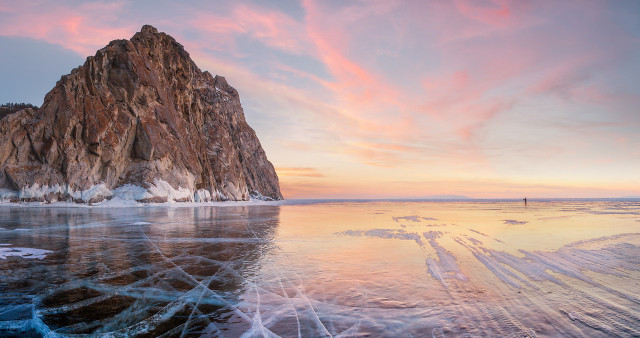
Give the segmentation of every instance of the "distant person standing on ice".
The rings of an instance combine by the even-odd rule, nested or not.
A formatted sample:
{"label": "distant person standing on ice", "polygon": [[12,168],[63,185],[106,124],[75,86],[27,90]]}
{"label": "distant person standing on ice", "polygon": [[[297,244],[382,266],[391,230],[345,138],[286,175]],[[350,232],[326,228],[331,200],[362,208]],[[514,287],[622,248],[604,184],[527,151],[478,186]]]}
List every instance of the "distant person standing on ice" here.
{"label": "distant person standing on ice", "polygon": [[527,204],[527,198],[526,197],[524,198],[523,199],[525,207]]}

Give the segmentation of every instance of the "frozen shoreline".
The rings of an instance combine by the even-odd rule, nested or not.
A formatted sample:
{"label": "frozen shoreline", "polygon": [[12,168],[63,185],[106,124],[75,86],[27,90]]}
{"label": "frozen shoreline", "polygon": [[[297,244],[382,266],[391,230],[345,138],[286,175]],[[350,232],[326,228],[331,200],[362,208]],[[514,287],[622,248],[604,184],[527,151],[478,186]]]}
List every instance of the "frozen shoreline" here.
{"label": "frozen shoreline", "polygon": [[[468,199],[464,200],[452,199],[288,199],[269,201],[254,199],[246,201],[211,201],[205,202],[177,201],[159,202],[161,203],[149,202],[141,202],[131,199],[124,199],[118,196],[114,196],[110,199],[94,203],[83,203],[56,201],[57,202],[27,202],[23,201],[19,202],[10,202],[9,200],[0,198],[0,208],[5,207],[36,208],[130,208],[163,207],[175,208],[192,207],[228,207],[251,206],[274,206],[297,205],[319,204],[332,203],[361,203],[384,202],[415,203],[422,203],[426,202],[439,203],[521,203],[521,199]],[[528,200],[532,203],[567,202],[567,201],[584,202],[625,202],[640,203],[640,198],[541,198]]]}
{"label": "frozen shoreline", "polygon": [[193,207],[204,207],[208,206],[223,207],[254,206],[278,206],[292,204],[291,201],[286,200],[272,201],[251,200],[247,201],[226,201],[204,202],[176,202],[154,203],[144,203],[131,200],[125,200],[115,197],[112,199],[97,203],[89,204],[70,202],[54,202],[50,203],[42,202],[22,202],[16,203],[5,201],[0,201],[0,208],[5,207],[36,208],[134,208],[157,207],[168,207],[172,208]]}
{"label": "frozen shoreline", "polygon": [[146,188],[136,185],[126,184],[111,190],[103,183],[95,185],[85,190],[75,190],[68,185],[59,185],[51,186],[35,184],[16,191],[8,189],[0,189],[0,205],[11,205],[33,207],[111,207],[168,206],[228,206],[228,202],[234,203],[256,205],[262,202],[272,203],[277,201],[256,191],[250,193],[251,199],[247,201],[230,201],[228,197],[217,190],[212,193],[205,189],[192,189],[181,187],[175,188],[165,181],[157,178],[153,183],[148,183]]}

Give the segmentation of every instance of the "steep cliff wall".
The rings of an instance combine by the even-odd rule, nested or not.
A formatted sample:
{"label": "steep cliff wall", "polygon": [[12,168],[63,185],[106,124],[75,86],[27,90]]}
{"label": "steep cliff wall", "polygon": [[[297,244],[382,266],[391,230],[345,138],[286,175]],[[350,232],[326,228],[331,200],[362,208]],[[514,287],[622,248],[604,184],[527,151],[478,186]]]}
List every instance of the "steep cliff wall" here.
{"label": "steep cliff wall", "polygon": [[6,196],[24,200],[75,200],[79,202],[97,201],[111,196],[117,192],[137,200],[162,202],[168,200],[246,200],[252,196],[282,199],[277,176],[254,132],[246,122],[237,91],[222,77],[203,72],[196,66],[182,46],[171,37],[150,26],[145,26],[129,40],[116,40],[87,59],[84,64],[63,77],[47,95],[41,108],[21,110],[0,119],[0,187]]}

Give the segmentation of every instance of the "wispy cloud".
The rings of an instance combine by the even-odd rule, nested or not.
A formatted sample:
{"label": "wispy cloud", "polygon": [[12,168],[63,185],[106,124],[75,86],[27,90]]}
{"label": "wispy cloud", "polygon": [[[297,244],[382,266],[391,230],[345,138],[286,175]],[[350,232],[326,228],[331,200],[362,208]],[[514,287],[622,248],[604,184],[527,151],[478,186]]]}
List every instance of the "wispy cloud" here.
{"label": "wispy cloud", "polygon": [[[487,181],[506,178],[531,189],[526,181],[540,182],[540,190],[555,191],[542,182],[586,167],[579,176],[602,181],[611,176],[640,190],[628,167],[640,167],[636,154],[640,143],[637,107],[640,103],[640,70],[637,17],[633,16],[640,6],[632,2],[609,3],[589,0],[571,0],[560,2],[527,2],[507,0],[402,2],[388,1],[335,2],[302,0],[298,3],[258,3],[250,1],[175,4],[160,2],[152,9],[133,1],[97,1],[79,4],[68,1],[0,2],[0,35],[34,39],[63,46],[85,57],[114,39],[131,37],[144,23],[151,23],[180,40],[202,68],[225,76],[240,91],[248,120],[257,132],[283,178],[283,190],[293,196],[319,194],[324,196],[361,189],[372,195],[377,190],[391,195],[394,187],[408,195],[412,187],[390,182],[389,177],[405,176],[432,182],[437,178],[458,192],[456,181],[471,177]],[[355,168],[372,171],[376,176],[355,174]],[[438,189],[432,193],[455,193]]]}

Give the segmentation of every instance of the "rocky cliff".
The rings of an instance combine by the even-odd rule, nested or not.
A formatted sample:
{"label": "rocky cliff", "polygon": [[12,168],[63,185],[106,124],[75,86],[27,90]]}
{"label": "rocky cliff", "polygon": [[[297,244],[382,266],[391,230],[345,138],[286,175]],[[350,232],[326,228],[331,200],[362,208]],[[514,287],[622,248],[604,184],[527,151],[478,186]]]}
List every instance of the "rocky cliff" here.
{"label": "rocky cliff", "polygon": [[87,59],[85,63],[60,79],[56,85],[46,96],[40,109],[25,109],[0,118],[0,190],[5,198],[16,200],[73,200],[77,202],[95,202],[113,196],[151,202],[203,200],[246,200],[250,198],[282,199],[277,176],[254,132],[246,122],[237,91],[228,84],[225,78],[201,71],[180,44],[171,37],[147,25],[129,40],[116,40]]}

